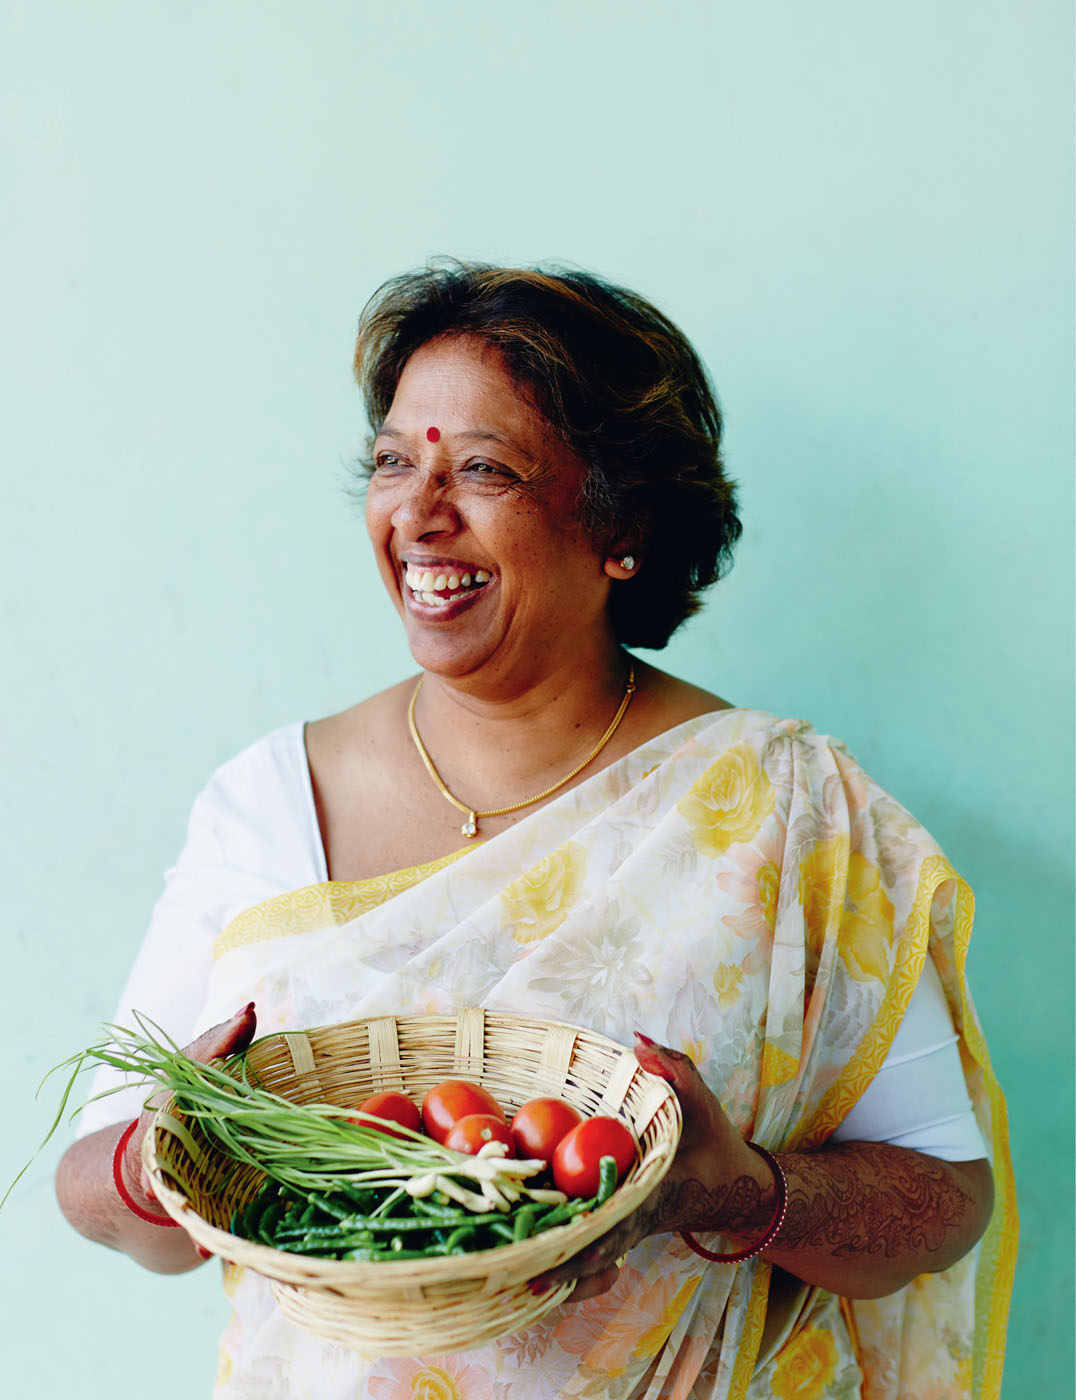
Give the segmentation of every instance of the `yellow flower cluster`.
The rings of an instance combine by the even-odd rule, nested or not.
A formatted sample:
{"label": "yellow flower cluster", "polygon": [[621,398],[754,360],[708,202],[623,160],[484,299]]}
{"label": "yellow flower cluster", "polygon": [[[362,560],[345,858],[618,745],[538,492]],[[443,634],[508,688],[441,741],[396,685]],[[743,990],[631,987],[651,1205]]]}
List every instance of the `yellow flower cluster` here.
{"label": "yellow flower cluster", "polygon": [[720,857],[733,845],[750,841],[774,809],[774,793],[768,778],[762,770],[757,752],[746,743],[734,746],[709,768],[678,804],[678,810],[689,824],[696,847],[703,854]]}
{"label": "yellow flower cluster", "polygon": [[555,931],[564,921],[582,889],[585,870],[585,852],[574,842],[568,842],[554,850],[527,872],[505,888],[501,896],[503,912],[517,942],[527,944],[539,941]]}
{"label": "yellow flower cluster", "polygon": [[882,887],[879,868],[858,851],[849,852],[847,837],[836,836],[812,846],[800,863],[799,897],[805,916],[808,947],[816,958],[820,956],[827,936],[836,933],[838,953],[853,978],[862,982],[872,977],[885,982],[889,976],[893,929],[894,907]]}
{"label": "yellow flower cluster", "polygon": [[830,1331],[809,1325],[790,1340],[782,1350],[771,1380],[772,1393],[781,1400],[818,1400],[835,1373],[838,1357],[835,1343]]}

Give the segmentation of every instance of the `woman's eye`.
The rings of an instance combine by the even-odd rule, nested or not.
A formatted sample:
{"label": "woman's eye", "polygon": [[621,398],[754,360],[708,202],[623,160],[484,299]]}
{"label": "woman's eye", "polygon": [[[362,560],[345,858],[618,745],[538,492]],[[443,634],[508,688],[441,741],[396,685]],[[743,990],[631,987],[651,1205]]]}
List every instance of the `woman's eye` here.
{"label": "woman's eye", "polygon": [[479,475],[494,476],[506,476],[510,474],[502,467],[496,464],[484,461],[472,461],[467,464],[465,470]]}
{"label": "woman's eye", "polygon": [[391,469],[401,464],[401,459],[394,454],[382,452],[377,454],[374,459],[374,465],[375,469]]}

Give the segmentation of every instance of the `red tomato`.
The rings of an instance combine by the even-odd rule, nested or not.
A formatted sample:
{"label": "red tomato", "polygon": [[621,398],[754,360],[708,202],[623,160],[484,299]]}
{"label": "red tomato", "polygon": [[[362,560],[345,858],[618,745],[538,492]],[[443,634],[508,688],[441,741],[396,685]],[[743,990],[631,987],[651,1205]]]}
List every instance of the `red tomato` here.
{"label": "red tomato", "polygon": [[505,1122],[505,1115],[493,1097],[484,1089],[470,1081],[451,1079],[442,1082],[427,1092],[422,1103],[422,1119],[426,1132],[439,1143],[444,1143],[451,1128],[459,1119],[475,1113],[491,1114]]}
{"label": "red tomato", "polygon": [[450,1130],[445,1140],[445,1146],[457,1152],[475,1155],[489,1142],[496,1141],[506,1144],[508,1151],[506,1155],[514,1157],[512,1132],[502,1117],[487,1113],[473,1113],[457,1120]]}
{"label": "red tomato", "polygon": [[511,1123],[511,1130],[518,1157],[544,1161],[548,1166],[561,1139],[582,1121],[582,1114],[561,1099],[547,1097],[530,1100],[517,1111]]}
{"label": "red tomato", "polygon": [[628,1128],[618,1119],[600,1115],[585,1120],[566,1134],[557,1145],[553,1159],[553,1174],[556,1187],[571,1196],[588,1197],[598,1192],[600,1159],[607,1155],[614,1157],[618,1167],[617,1180],[621,1180],[636,1158],[635,1142]]}
{"label": "red tomato", "polygon": [[[378,1118],[397,1123],[415,1131],[420,1131],[422,1126],[419,1112],[412,1101],[402,1092],[387,1091],[374,1094],[358,1105],[361,1113],[373,1115]],[[390,1128],[382,1128],[366,1120],[357,1117],[349,1120],[358,1125],[385,1132],[387,1135],[403,1139],[405,1135],[395,1132]]]}

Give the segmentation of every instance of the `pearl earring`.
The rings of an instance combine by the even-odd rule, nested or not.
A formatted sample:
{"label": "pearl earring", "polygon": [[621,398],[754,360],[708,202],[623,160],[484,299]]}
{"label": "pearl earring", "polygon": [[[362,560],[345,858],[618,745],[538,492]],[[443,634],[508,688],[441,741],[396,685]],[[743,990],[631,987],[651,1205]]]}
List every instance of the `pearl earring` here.
{"label": "pearl earring", "polygon": [[635,570],[636,562],[632,554],[627,554],[619,561],[622,568],[629,572]]}

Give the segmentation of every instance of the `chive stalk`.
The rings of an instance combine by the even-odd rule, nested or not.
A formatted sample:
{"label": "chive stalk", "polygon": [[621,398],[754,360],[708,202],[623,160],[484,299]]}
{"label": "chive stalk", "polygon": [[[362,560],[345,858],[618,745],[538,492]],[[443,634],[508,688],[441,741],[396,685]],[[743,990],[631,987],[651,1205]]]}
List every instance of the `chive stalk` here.
{"label": "chive stalk", "polygon": [[[392,1135],[355,1121],[357,1110],[326,1103],[299,1105],[257,1084],[245,1050],[208,1064],[191,1059],[151,1020],[135,1012],[138,1030],[107,1023],[108,1037],[67,1058],[47,1075],[69,1071],[58,1112],[41,1146],[49,1141],[60,1123],[80,1075],[101,1064],[145,1081],[148,1094],[163,1089],[173,1096],[180,1114],[199,1123],[209,1142],[235,1161],[255,1167],[279,1185],[304,1192],[386,1187],[394,1188],[393,1201],[403,1194],[426,1196],[437,1190],[476,1214],[505,1209],[527,1189],[525,1181],[543,1171],[544,1163],[485,1154],[477,1157],[459,1153],[399,1124],[391,1123]],[[124,1085],[92,1097],[101,1099],[128,1086]]]}

